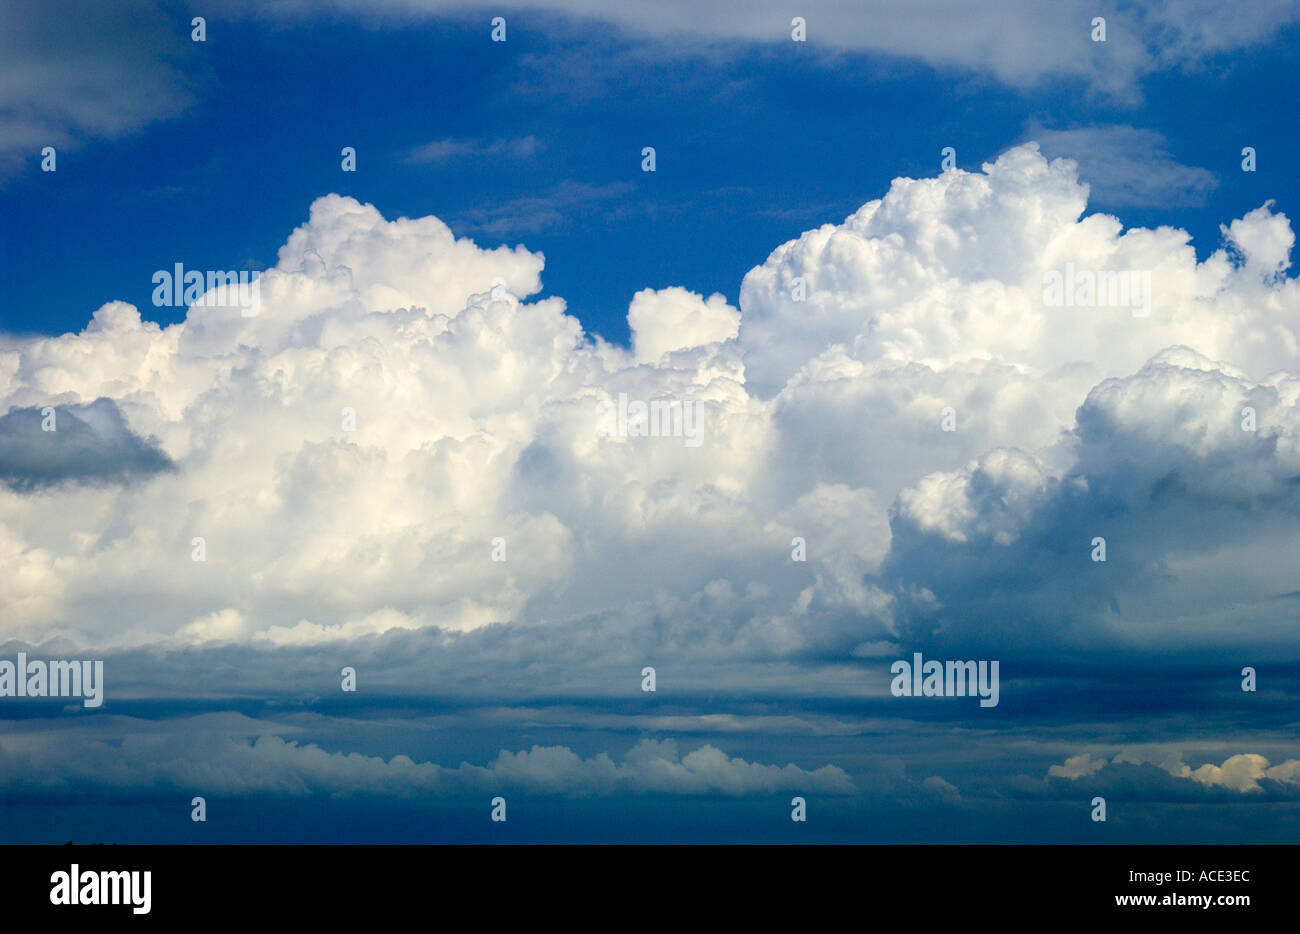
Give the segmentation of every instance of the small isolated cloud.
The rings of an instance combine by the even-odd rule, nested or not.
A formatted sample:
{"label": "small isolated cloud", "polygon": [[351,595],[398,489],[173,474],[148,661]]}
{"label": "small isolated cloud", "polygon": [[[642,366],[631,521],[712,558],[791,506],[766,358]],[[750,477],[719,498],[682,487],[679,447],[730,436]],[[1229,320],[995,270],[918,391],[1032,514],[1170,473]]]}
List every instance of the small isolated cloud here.
{"label": "small isolated cloud", "polygon": [[945,800],[957,802],[961,796],[957,787],[940,776],[930,776],[923,780],[922,786]]}
{"label": "small isolated cloud", "polygon": [[1207,169],[1180,164],[1168,151],[1164,137],[1156,131],[1121,125],[1112,125],[1065,130],[1053,130],[1034,125],[1027,133],[1028,138],[1037,141],[1043,154],[1050,158],[1065,157],[1078,163],[1080,180],[1090,185],[1092,200],[1104,206],[1193,206],[1202,204],[1219,182]]}
{"label": "small isolated cloud", "polygon": [[410,164],[438,164],[459,160],[476,159],[483,160],[532,158],[542,147],[535,136],[529,135],[524,137],[489,140],[462,139],[448,138],[435,140],[410,150],[405,159]]}
{"label": "small isolated cloud", "polygon": [[1086,753],[1067,758],[1063,764],[1053,764],[1047,772],[1051,776],[1069,779],[1075,779],[1092,774],[1104,767],[1107,763],[1104,758],[1095,758]]}
{"label": "small isolated cloud", "polygon": [[86,483],[128,483],[173,469],[174,465],[153,439],[144,439],[132,432],[114,401],[107,398],[100,398],[87,405],[65,405],[12,409],[0,419],[0,481],[15,490],[28,491],[69,482]]}
{"label": "small isolated cloud", "polygon": [[628,182],[614,182],[605,184],[565,181],[552,186],[539,194],[512,199],[494,206],[467,211],[458,216],[458,226],[470,232],[498,236],[526,234],[571,227],[576,218],[583,217],[599,206],[626,195],[634,186]]}

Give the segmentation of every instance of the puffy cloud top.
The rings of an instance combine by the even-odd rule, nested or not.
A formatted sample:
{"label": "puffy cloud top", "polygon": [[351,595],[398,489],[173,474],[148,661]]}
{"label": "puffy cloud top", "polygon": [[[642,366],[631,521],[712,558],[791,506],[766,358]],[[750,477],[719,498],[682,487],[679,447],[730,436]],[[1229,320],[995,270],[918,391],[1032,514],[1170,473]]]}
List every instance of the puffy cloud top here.
{"label": "puffy cloud top", "polygon": [[[620,644],[696,654],[778,656],[889,643],[907,622],[950,610],[1013,564],[1051,579],[1043,542],[1097,528],[1122,505],[1132,515],[1188,496],[1238,518],[1202,524],[1203,548],[1242,544],[1241,516],[1294,505],[1298,460],[1296,355],[1300,286],[1285,274],[1294,240],[1288,219],[1266,205],[1227,226],[1227,245],[1199,264],[1184,231],[1125,229],[1115,217],[1086,214],[1087,193],[1069,159],[1047,160],[1029,143],[975,172],[896,180],[882,198],[777,248],[741,285],[740,308],[678,288],[638,291],[630,305],[631,351],[589,338],[558,297],[534,302],[544,258],[521,247],[484,249],[433,218],[385,220],[374,207],[332,194],[318,200],[262,279],[258,315],[195,304],[182,322],[161,329],[121,302],[104,305],[80,334],[2,339],[0,376],[7,464],[33,464],[40,438],[19,431],[40,407],[113,413],[51,477],[133,463],[128,491],[81,484],[44,498],[20,483],[0,492],[0,568],[14,584],[0,595],[0,638],[120,644],[300,646],[410,630],[473,630],[494,622],[530,623],[577,639],[584,619],[626,613]],[[1181,547],[1173,524],[1143,544],[1152,560]],[[1105,274],[1136,276],[1126,302],[1110,301]],[[696,417],[701,446],[684,443],[682,412]],[[600,421],[622,398],[629,409],[610,432]],[[794,537],[806,539],[807,563],[789,560]],[[1048,288],[1053,280],[1071,287],[1069,304]],[[192,561],[195,537],[205,539],[206,561]]]}
{"label": "puffy cloud top", "polygon": [[638,363],[655,363],[668,351],[699,347],[736,338],[739,329],[740,313],[728,305],[722,295],[714,294],[707,300],[678,286],[662,290],[644,289],[634,296],[628,312],[628,321],[633,337],[634,355]]}

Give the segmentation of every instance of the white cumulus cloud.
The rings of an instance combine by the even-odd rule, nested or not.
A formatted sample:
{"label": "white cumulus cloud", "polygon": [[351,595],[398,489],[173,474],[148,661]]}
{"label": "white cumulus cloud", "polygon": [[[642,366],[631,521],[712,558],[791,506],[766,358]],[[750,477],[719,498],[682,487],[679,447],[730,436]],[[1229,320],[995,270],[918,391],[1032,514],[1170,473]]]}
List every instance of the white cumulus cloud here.
{"label": "white cumulus cloud", "polygon": [[[1029,143],[977,171],[895,181],[882,198],[779,247],[743,279],[738,307],[679,288],[638,291],[628,310],[631,350],[588,336],[558,297],[537,301],[544,258],[521,247],[484,249],[432,217],[385,219],[375,207],[332,194],[317,200],[262,279],[259,314],[196,305],[181,323],[159,328],[123,302],[106,303],[76,335],[0,338],[0,412],[112,401],[130,438],[147,438],[171,467],[115,485],[65,483],[0,491],[0,637],[33,643],[60,637],[98,646],[248,645],[265,651],[359,640],[406,631],[473,631],[495,623],[521,623],[529,641],[553,632],[576,660],[604,658],[584,620],[618,620],[618,652],[682,651],[694,658],[767,658],[897,643],[900,623],[950,611],[1010,571],[1049,583],[1078,576],[1062,535],[1096,534],[1093,517],[1127,508],[1111,546],[1176,569],[1192,524],[1196,548],[1220,550],[1220,570],[1198,566],[1183,582],[1221,600],[1247,565],[1260,594],[1286,591],[1284,568],[1251,550],[1252,532],[1283,529],[1300,471],[1296,380],[1300,287],[1288,275],[1291,223],[1268,204],[1226,225],[1226,244],[1199,263],[1184,231],[1125,229],[1115,217],[1087,213],[1087,190],[1069,159],[1047,160]],[[1062,307],[1045,298],[1046,275],[1071,270],[1149,272],[1149,315],[1110,305]],[[603,404],[620,398],[697,405],[703,443],[598,431]],[[1103,612],[1105,598],[1055,602],[1069,613]],[[794,538],[805,539],[807,561],[791,561]],[[1244,406],[1256,410],[1256,431],[1241,429]],[[194,538],[203,537],[207,561],[192,561]],[[1142,512],[1175,504],[1158,522]]]}

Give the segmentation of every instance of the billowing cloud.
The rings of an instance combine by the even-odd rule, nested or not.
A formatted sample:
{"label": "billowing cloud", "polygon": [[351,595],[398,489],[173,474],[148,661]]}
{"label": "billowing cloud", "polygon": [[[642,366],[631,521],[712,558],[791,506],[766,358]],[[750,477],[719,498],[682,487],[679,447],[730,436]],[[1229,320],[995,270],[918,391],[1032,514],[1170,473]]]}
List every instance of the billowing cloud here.
{"label": "billowing cloud", "polygon": [[1182,620],[1192,601],[1222,602],[1225,585],[1242,604],[1241,565],[1254,564],[1266,593],[1286,590],[1290,572],[1267,557],[1282,542],[1295,542],[1294,524],[1300,508],[1300,381],[1279,372],[1258,383],[1183,346],[1161,351],[1132,377],[1104,379],[1088,394],[1057,451],[1059,465],[1013,448],[996,448],[956,470],[931,474],[900,495],[894,512],[894,540],[887,570],[900,577],[924,576],[936,609],[911,603],[911,618],[948,621],[1001,615],[1062,623],[1088,617]]}
{"label": "billowing cloud", "polygon": [[634,295],[627,315],[636,361],[642,363],[655,363],[667,352],[719,343],[737,337],[741,314],[729,306],[722,295],[714,294],[707,299],[679,287],[661,290],[645,289]]}
{"label": "billowing cloud", "polygon": [[[282,662],[306,673],[340,646],[364,647],[370,683],[401,691],[488,685],[523,696],[565,690],[607,692],[652,661],[671,666],[681,685],[807,689],[797,663],[851,664],[857,691],[884,690],[860,668],[919,635],[1012,642],[1044,653],[1058,636],[1160,621],[1165,639],[1231,605],[1260,627],[1273,609],[1242,609],[1296,588],[1281,554],[1295,542],[1300,286],[1289,275],[1290,221],[1267,204],[1226,226],[1224,246],[1199,263],[1184,231],[1124,229],[1115,217],[1086,213],[1086,190],[1070,160],[1049,161],[1030,143],[973,172],[895,181],[883,198],[779,247],[743,280],[738,307],[677,288],[640,291],[630,305],[631,350],[586,335],[558,297],[536,301],[544,259],[522,247],[483,249],[434,218],[386,220],[375,207],[333,194],[319,199],[262,278],[259,314],[196,304],[183,322],[161,329],[121,302],[102,306],[81,334],[5,340],[0,349],[0,405],[19,410],[111,400],[127,425],[177,467],[131,483],[129,501],[109,489],[77,484],[54,501],[0,490],[0,567],[14,584],[0,593],[0,636],[29,644],[58,639],[125,652],[147,649],[275,655],[277,662],[244,664],[238,690],[266,690]],[[620,405],[661,406],[662,420],[602,419]],[[1107,538],[1108,562],[1089,560],[1093,537]],[[1045,285],[1070,274],[1070,302]],[[698,446],[673,416],[691,411]]]}
{"label": "billowing cloud", "polygon": [[1086,779],[1090,782],[1108,784],[1141,774],[1123,766],[1155,765],[1174,778],[1197,784],[1206,789],[1242,793],[1263,792],[1268,785],[1275,794],[1300,795],[1300,760],[1290,759],[1272,766],[1265,756],[1254,753],[1232,754],[1219,765],[1211,761],[1194,768],[1184,763],[1182,754],[1174,750],[1153,751],[1140,748],[1118,752],[1110,761],[1087,754],[1071,757],[1062,765],[1052,765],[1048,775],[1074,781]]}

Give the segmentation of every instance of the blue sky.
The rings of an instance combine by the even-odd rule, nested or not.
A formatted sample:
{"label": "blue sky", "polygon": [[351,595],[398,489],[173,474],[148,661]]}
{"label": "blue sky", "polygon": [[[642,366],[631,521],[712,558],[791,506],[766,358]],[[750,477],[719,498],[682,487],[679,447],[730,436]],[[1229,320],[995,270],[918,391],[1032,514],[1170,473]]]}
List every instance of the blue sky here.
{"label": "blue sky", "polygon": [[[799,5],[601,4],[578,0],[65,4],[6,9],[0,41],[0,544],[0,657],[103,659],[106,703],[0,696],[0,842],[1290,842],[1300,828],[1300,642],[1296,637],[1300,443],[1300,283],[1293,274],[1300,11],[1290,2],[1217,9],[1192,2]],[[153,274],[179,263],[192,270],[264,269],[258,314],[153,306]],[[1000,662],[1000,702],[895,695],[891,662],[923,657]],[[1149,307],[1053,307],[1041,284],[1065,268],[1150,275]],[[621,396],[700,407],[703,442],[597,429],[594,409]],[[510,799],[507,823],[487,818],[496,793]],[[209,821],[190,821],[191,795],[207,797]],[[790,41],[790,16],[802,12],[809,41]],[[1092,16],[1108,17],[1107,42],[1090,40]],[[190,41],[191,16],[207,17],[206,42]],[[808,822],[789,820],[794,795],[808,800]],[[57,147],[57,172],[41,172],[42,146]],[[508,17],[507,42],[489,39],[496,14]],[[641,147],[656,147],[657,171],[641,172]],[[1111,808],[1104,824],[1088,818],[1096,795]],[[341,171],[342,147],[356,147],[358,171]]]}
{"label": "blue sky", "polygon": [[[507,43],[492,44],[484,16],[466,13],[368,29],[349,19],[272,21],[211,17],[206,44],[188,42],[189,22],[178,6],[156,23],[171,69],[193,100],[182,112],[111,141],[88,139],[60,157],[58,173],[39,172],[39,147],[25,155],[0,191],[11,289],[0,324],[11,331],[75,332],[105,299],[132,301],[147,318],[170,324],[180,310],[151,307],[152,273],[179,261],[196,269],[265,268],[313,198],[332,191],[372,203],[388,216],[436,215],[483,246],[521,243],[547,257],[543,294],[562,296],[585,327],[613,341],[626,342],[625,305],[639,288],[678,285],[735,300],[740,279],[776,245],[819,223],[837,222],[901,177],[936,172],[944,145],[956,148],[959,166],[970,169],[1044,130],[1081,132],[1046,152],[1078,159],[1093,190],[1090,209],[1115,213],[1128,226],[1176,225],[1189,231],[1202,258],[1220,245],[1219,226],[1273,197],[1285,213],[1300,184],[1294,119],[1300,32],[1292,25],[1242,54],[1211,56],[1189,69],[1149,74],[1136,89],[1141,103],[1097,92],[1084,79],[1045,75],[1031,88],[1008,88],[987,74],[894,56],[828,51],[816,42],[722,42],[702,37],[669,43],[537,10],[510,17]],[[466,145],[439,158],[412,162],[412,150],[449,139]],[[1240,172],[1240,149],[1249,144],[1261,154],[1258,174]],[[359,150],[359,171],[342,173],[339,151],[347,144]],[[640,172],[641,147],[657,147],[657,173]],[[1179,166],[1202,170],[1189,185]],[[1125,127],[1150,135],[1126,138]],[[1152,142],[1168,154],[1153,159]]]}

